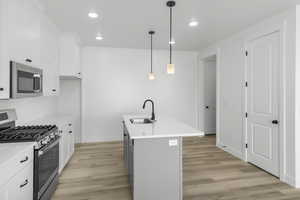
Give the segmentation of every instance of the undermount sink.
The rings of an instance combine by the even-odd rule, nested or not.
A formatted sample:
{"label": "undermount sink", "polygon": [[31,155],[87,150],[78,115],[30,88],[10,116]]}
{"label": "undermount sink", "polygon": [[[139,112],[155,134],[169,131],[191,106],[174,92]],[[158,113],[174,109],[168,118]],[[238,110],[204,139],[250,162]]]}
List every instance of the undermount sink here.
{"label": "undermount sink", "polygon": [[133,124],[150,124],[155,122],[151,120],[148,118],[132,118],[134,119],[130,119],[130,122]]}

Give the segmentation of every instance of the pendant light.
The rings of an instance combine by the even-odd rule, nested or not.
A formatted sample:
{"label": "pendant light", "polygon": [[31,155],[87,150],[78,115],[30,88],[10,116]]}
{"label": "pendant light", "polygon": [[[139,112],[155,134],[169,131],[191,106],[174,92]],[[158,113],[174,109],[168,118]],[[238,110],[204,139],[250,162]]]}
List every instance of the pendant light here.
{"label": "pendant light", "polygon": [[170,9],[170,32],[169,45],[170,57],[169,64],[167,66],[167,73],[170,74],[174,74],[175,72],[175,66],[172,62],[172,48],[173,44],[172,41],[174,41],[172,37],[172,21],[173,15],[172,11],[173,7],[177,4],[176,3],[175,1],[168,1],[167,3],[167,7],[171,8]]}
{"label": "pendant light", "polygon": [[154,80],[155,78],[155,76],[153,72],[153,36],[155,33],[155,31],[149,31],[149,33],[151,40],[151,70],[148,77],[150,81],[151,80]]}

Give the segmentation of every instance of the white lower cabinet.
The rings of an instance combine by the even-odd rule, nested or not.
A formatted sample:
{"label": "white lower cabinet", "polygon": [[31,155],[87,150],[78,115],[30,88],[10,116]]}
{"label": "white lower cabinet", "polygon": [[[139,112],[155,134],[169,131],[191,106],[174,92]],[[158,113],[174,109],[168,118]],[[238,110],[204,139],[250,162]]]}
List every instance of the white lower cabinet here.
{"label": "white lower cabinet", "polygon": [[31,163],[21,171],[14,176],[7,185],[5,193],[6,193],[7,200],[32,200],[33,198],[33,163]]}
{"label": "white lower cabinet", "polygon": [[7,191],[7,189],[6,188],[2,188],[1,190],[0,188],[0,199],[3,200],[8,200]]}
{"label": "white lower cabinet", "polygon": [[[12,158],[4,163],[2,163],[0,170],[1,170],[0,179],[0,200],[33,200],[33,175],[34,169],[33,152],[34,150],[32,145],[30,147],[21,152],[16,155],[12,155]],[[8,147],[11,148],[13,147]]]}
{"label": "white lower cabinet", "polygon": [[73,123],[71,122],[67,122],[69,123],[65,123],[60,127],[58,128],[60,129],[59,131],[61,139],[60,140],[60,161],[59,172],[61,172],[67,164],[71,158],[74,153],[75,145],[75,141],[73,127]]}

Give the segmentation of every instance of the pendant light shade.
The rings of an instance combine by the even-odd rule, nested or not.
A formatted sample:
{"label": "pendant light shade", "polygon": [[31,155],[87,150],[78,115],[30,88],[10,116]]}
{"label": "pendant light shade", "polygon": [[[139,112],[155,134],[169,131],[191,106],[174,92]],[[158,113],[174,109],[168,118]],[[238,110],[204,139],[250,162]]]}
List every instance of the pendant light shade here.
{"label": "pendant light shade", "polygon": [[151,71],[148,76],[149,80],[155,80],[155,76],[153,72],[152,74]]}
{"label": "pendant light shade", "polygon": [[176,4],[176,2],[174,1],[168,1],[167,3],[167,7],[171,8],[170,9],[170,30],[169,47],[169,54],[170,52],[169,64],[167,66],[167,73],[170,74],[175,74],[175,66],[172,62],[172,47],[174,43],[172,42],[173,40],[172,33],[172,29],[173,21],[172,23],[173,18],[173,14],[172,10],[173,8]]}
{"label": "pendant light shade", "polygon": [[155,76],[153,72],[153,36],[155,33],[155,31],[149,31],[149,33],[151,40],[151,68],[150,72],[148,76],[149,80],[154,80],[155,78]]}
{"label": "pendant light shade", "polygon": [[175,65],[173,64],[167,64],[167,73],[170,74],[175,74]]}

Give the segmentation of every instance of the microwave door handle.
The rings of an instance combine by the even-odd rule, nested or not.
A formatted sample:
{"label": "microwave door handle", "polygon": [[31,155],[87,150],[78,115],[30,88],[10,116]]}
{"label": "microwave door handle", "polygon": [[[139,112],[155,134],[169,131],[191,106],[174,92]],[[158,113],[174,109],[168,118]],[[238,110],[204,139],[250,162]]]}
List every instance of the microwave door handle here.
{"label": "microwave door handle", "polygon": [[[35,74],[33,75],[34,79],[38,79],[40,83],[39,84],[40,88],[32,91],[36,92],[34,93],[39,93],[41,90],[42,84],[41,86],[42,82],[41,75],[39,74]],[[35,88],[36,83],[34,80],[34,82],[34,90],[36,87]]]}

